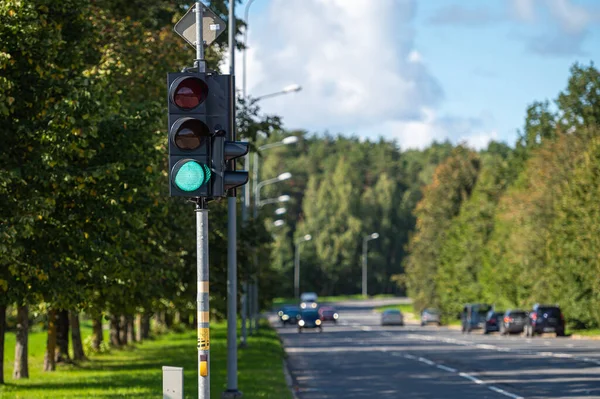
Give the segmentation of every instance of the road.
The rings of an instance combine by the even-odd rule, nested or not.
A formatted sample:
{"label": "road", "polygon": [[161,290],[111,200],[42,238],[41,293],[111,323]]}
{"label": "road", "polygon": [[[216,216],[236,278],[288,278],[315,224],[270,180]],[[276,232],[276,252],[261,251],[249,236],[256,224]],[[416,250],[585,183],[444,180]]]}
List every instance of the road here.
{"label": "road", "polygon": [[276,328],[283,340],[288,357],[288,364],[299,399],[416,398],[420,399],[437,398],[485,399],[528,398],[550,399],[559,398],[600,398],[600,341],[563,338],[526,338],[518,336],[502,337],[494,334],[486,336],[479,333],[463,334],[459,331],[431,326],[424,327],[414,324],[403,327],[383,327],[379,325],[379,315],[373,312],[373,307],[381,305],[380,301],[357,302],[336,304],[340,314],[339,325],[326,324],[322,333],[311,331],[299,335],[294,327]]}

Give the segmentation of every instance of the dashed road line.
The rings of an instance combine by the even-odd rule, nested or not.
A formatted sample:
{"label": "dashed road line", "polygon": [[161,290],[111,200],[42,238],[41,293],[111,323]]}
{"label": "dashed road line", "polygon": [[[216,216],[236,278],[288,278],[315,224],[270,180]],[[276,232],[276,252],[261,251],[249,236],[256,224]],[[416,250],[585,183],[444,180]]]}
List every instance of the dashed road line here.
{"label": "dashed road line", "polygon": [[489,389],[493,391],[511,398],[516,399],[523,399],[523,397],[516,395],[501,389],[494,386],[488,386]]}
{"label": "dashed road line", "polygon": [[428,359],[421,357],[420,357],[417,359],[421,362],[422,362],[431,366],[435,366],[436,364],[432,361]]}
{"label": "dashed road line", "polygon": [[462,340],[451,338],[447,338],[417,334],[406,334],[405,337],[411,339],[433,342],[442,342],[457,345],[475,347],[481,349],[498,351],[499,352],[513,352],[528,355],[559,358],[583,362],[598,365],[600,365],[600,359],[585,357],[580,357],[567,353],[543,351],[537,351],[515,348],[501,347],[496,345],[482,344],[471,341]]}
{"label": "dashed road line", "polygon": [[451,373],[456,373],[457,371],[456,369],[439,364],[435,366],[438,368],[447,371]]}
{"label": "dashed road line", "polygon": [[[468,373],[460,372],[456,369],[440,364],[438,364],[429,359],[408,354],[401,354],[404,358],[418,361],[456,375],[469,380],[474,383],[486,387],[492,391],[511,398],[512,399],[525,399],[522,397],[492,385],[487,384],[486,382]],[[442,339],[444,342],[461,344],[469,346],[476,346],[483,349],[489,349],[505,351],[508,348],[501,348],[486,344],[477,344],[467,341],[463,341],[451,339]],[[409,338],[415,338],[430,341],[441,341],[436,337],[416,335]],[[373,330],[367,326],[360,326],[360,330],[367,331]],[[388,352],[395,356],[401,356],[400,352]],[[392,334],[385,332],[379,333],[384,336],[391,336]]]}
{"label": "dashed road line", "polygon": [[475,377],[469,374],[462,372],[461,371],[458,375],[464,378],[468,379],[477,384],[481,384],[481,385],[485,384],[482,380],[478,379]]}

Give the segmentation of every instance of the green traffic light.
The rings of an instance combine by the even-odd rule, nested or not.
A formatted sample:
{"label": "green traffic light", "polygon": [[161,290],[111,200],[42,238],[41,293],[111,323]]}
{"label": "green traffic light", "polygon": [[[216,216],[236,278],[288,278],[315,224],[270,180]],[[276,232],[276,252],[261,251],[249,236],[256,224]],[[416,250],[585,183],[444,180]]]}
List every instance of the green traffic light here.
{"label": "green traffic light", "polygon": [[203,165],[191,160],[186,160],[176,172],[174,182],[177,187],[183,191],[187,192],[191,192],[196,190],[209,181],[211,176],[211,172],[207,165]]}

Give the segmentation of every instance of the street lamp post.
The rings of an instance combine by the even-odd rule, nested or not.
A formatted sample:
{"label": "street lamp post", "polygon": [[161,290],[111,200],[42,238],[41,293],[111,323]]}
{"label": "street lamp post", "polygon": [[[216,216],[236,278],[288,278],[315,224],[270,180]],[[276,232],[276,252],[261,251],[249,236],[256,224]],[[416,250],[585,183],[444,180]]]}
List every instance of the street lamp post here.
{"label": "street lamp post", "polygon": [[299,252],[300,244],[313,238],[310,234],[306,234],[295,242],[295,253],[294,276],[294,290],[295,296],[298,300],[300,293],[299,295],[300,277],[300,254]]}
{"label": "street lamp post", "polygon": [[376,239],[380,236],[376,232],[363,237],[363,248],[362,271],[362,296],[365,297],[367,296],[367,249],[368,241]]}
{"label": "street lamp post", "polygon": [[[253,214],[255,219],[258,215],[258,211],[260,202],[260,189],[265,186],[287,180],[291,178],[292,174],[288,172],[284,172],[274,178],[257,183],[256,178],[254,184],[254,205]],[[259,309],[258,298],[258,282],[256,276],[252,285],[249,291],[251,292],[250,305],[250,333],[252,334],[253,330],[257,329],[256,317]],[[266,145],[262,147],[269,148],[276,147],[276,146],[289,144],[283,142]],[[257,177],[257,164],[255,164],[255,177]],[[259,159],[255,155],[255,163]],[[290,142],[295,142],[297,139],[295,140]],[[289,195],[287,199],[289,200]]]}

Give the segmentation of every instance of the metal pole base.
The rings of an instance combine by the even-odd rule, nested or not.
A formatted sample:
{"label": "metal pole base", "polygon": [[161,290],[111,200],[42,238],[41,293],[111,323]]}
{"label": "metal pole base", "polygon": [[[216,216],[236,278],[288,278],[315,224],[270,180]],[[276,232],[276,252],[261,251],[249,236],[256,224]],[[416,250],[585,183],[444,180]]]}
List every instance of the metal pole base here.
{"label": "metal pole base", "polygon": [[243,395],[241,391],[235,390],[227,390],[223,392],[221,396],[222,399],[232,399],[241,398]]}

